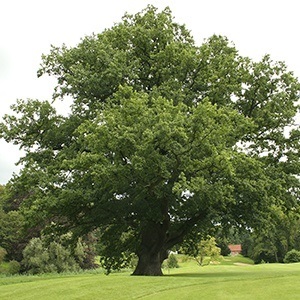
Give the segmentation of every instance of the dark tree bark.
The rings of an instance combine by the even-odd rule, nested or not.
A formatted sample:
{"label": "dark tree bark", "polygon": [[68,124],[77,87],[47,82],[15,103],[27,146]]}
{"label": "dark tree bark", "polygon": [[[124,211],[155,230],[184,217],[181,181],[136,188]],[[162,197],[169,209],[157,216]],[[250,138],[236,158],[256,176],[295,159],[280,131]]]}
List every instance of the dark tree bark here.
{"label": "dark tree bark", "polygon": [[165,249],[167,233],[168,225],[168,220],[160,224],[149,222],[145,228],[142,233],[141,245],[139,250],[137,254],[138,256],[138,263],[136,268],[132,275],[158,276],[163,276],[162,268],[162,264],[164,260],[168,257],[168,253],[167,249]]}
{"label": "dark tree bark", "polygon": [[160,223],[148,222],[144,229],[141,233],[141,245],[139,250],[137,254],[138,256],[138,262],[137,266],[132,275],[157,276],[163,275],[162,268],[162,264],[164,260],[168,258],[168,251],[175,245],[181,243],[186,235],[199,220],[204,219],[207,214],[206,210],[202,210],[204,211],[199,212],[188,220],[182,224],[182,226],[177,229],[177,231],[170,235],[170,219],[168,213],[165,213],[165,217],[164,221]]}
{"label": "dark tree bark", "polygon": [[135,270],[132,275],[156,276],[161,276],[163,275],[162,268],[162,263],[165,258],[167,258],[168,257],[164,255],[168,252],[161,253],[163,252],[154,253],[145,249],[139,253],[139,258],[137,266]]}

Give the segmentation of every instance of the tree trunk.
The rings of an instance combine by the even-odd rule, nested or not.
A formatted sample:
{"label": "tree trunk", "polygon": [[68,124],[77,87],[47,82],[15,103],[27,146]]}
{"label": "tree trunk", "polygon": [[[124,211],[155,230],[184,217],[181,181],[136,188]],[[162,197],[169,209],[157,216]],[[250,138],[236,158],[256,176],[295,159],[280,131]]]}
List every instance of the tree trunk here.
{"label": "tree trunk", "polygon": [[166,224],[148,223],[146,227],[142,232],[142,236],[140,248],[137,254],[139,259],[137,266],[135,270],[132,275],[158,276],[164,275],[163,274],[161,267],[164,260],[168,257],[168,253],[164,246],[166,242],[166,238],[167,226],[163,226]]}
{"label": "tree trunk", "polygon": [[132,275],[156,276],[162,276],[163,274],[161,266],[162,266],[162,259],[160,253],[152,253],[145,251],[142,252],[144,253],[140,253],[138,263],[136,268]]}

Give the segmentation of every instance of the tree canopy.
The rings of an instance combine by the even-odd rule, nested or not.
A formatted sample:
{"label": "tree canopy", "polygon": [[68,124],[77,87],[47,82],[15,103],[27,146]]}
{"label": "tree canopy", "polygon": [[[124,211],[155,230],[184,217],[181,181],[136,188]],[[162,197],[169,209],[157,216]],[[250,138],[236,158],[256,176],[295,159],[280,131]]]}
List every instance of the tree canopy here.
{"label": "tree canopy", "polygon": [[213,35],[198,47],[186,27],[175,23],[169,7],[160,12],[150,5],[145,10],[135,15],[125,14],[121,22],[101,33],[84,37],[76,47],[52,47],[49,55],[43,55],[39,76],[47,74],[58,79],[53,98],[71,97],[74,101],[68,116],[58,115],[51,101],[21,100],[11,107],[14,113],[5,116],[0,126],[0,134],[6,141],[18,144],[26,153],[20,161],[23,165],[22,171],[13,177],[8,185],[11,192],[22,199],[21,208],[29,220],[43,224],[47,228],[54,228],[80,235],[98,228],[101,232],[102,262],[108,271],[121,266],[128,257],[125,253],[136,253],[139,259],[134,275],[161,275],[161,265],[172,247],[183,242],[186,237],[194,231],[204,235],[217,225],[256,228],[262,224],[275,206],[280,210],[298,212],[299,192],[299,129],[293,122],[299,108],[299,83],[283,62],[275,62],[267,55],[259,62],[253,62],[250,58],[241,56],[227,37]]}

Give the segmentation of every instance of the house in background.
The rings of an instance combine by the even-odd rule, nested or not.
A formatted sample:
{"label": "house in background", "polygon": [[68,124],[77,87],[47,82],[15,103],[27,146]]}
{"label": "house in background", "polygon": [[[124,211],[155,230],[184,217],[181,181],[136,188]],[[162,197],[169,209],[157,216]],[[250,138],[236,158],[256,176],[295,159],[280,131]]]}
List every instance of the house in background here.
{"label": "house in background", "polygon": [[229,247],[227,248],[229,248],[231,253],[229,254],[233,256],[236,255],[241,254],[242,250],[242,248],[241,244],[231,244],[227,246]]}

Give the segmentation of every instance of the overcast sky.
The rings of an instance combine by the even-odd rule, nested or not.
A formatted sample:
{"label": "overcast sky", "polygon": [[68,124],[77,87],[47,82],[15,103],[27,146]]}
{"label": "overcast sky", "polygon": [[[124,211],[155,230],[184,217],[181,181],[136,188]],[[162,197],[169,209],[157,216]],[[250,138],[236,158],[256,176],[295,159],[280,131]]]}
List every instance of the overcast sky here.
{"label": "overcast sky", "polygon": [[[9,107],[18,99],[36,98],[41,100],[50,99],[52,94],[55,82],[48,77],[37,79],[36,72],[41,61],[41,53],[48,54],[51,44],[59,46],[63,43],[69,46],[76,45],[81,38],[92,33],[98,33],[120,21],[125,12],[134,13],[141,11],[148,4],[152,4],[160,9],[170,6],[176,22],[186,24],[187,28],[191,31],[199,46],[204,39],[214,34],[226,35],[234,43],[241,54],[259,60],[263,55],[269,53],[274,60],[283,60],[296,75],[300,78],[300,47],[299,36],[300,22],[299,15],[300,1],[294,0],[242,0],[161,0],[157,1],[145,0],[111,0],[107,1],[95,0],[1,0],[0,27],[0,118],[10,111]],[[0,141],[0,184],[5,184],[18,169],[15,164],[21,156],[17,146],[8,145],[4,141]],[[60,103],[62,110],[66,104]]]}

